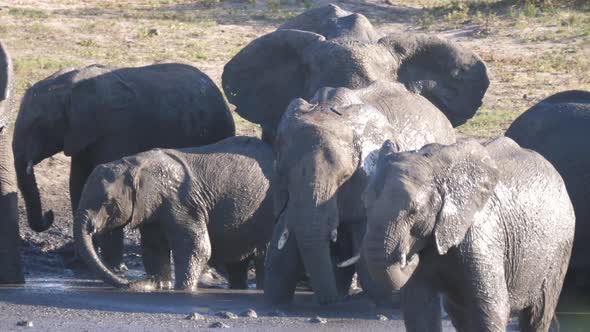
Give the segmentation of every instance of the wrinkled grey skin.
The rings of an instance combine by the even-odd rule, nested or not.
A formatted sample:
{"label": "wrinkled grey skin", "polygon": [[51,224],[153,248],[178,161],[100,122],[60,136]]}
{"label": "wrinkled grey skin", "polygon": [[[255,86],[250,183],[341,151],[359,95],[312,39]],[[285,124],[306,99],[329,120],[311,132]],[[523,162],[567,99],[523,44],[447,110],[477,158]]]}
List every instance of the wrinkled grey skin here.
{"label": "wrinkled grey skin", "polygon": [[[436,142],[450,144],[455,142],[454,130],[444,115],[422,96],[408,92],[400,83],[377,82],[366,88],[357,90],[325,88],[319,90],[310,103],[298,98],[291,103],[280,124],[275,145],[275,171],[273,179],[275,214],[280,217],[267,253],[266,268],[265,296],[273,303],[278,304],[290,302],[301,270],[305,270],[309,275],[316,299],[321,305],[338,301],[348,292],[353,269],[337,269],[334,262],[340,263],[359,252],[365,226],[365,212],[360,197],[375,164],[378,150],[385,139],[392,139],[400,151],[417,149],[427,143]],[[365,289],[370,288],[371,283],[361,262],[355,267]]]}
{"label": "wrinkled grey skin", "polygon": [[590,288],[590,203],[588,199],[590,195],[590,154],[581,151],[588,151],[590,140],[590,92],[584,91],[564,91],[549,97],[532,107],[515,120],[507,131],[506,136],[510,137],[522,146],[534,150],[544,156],[559,172],[563,178],[572,201],[576,215],[576,229],[570,266],[570,271],[566,285],[571,284]]}
{"label": "wrinkled grey skin", "polygon": [[169,284],[171,279],[170,251],[173,255],[175,268],[175,289],[196,290],[201,270],[209,260],[214,265],[240,262],[259,251],[264,251],[272,233],[275,222],[270,195],[269,175],[272,171],[273,155],[271,147],[258,139],[250,137],[232,137],[204,147],[167,150],[156,149],[98,166],[92,173],[84,188],[74,226],[77,251],[87,264],[106,281],[118,287],[126,287],[129,282],[110,271],[101,261],[93,247],[91,237],[127,225],[140,228],[144,266],[150,282],[159,285]]}
{"label": "wrinkled grey skin", "polygon": [[308,31],[322,35],[327,39],[346,38],[366,42],[376,42],[380,37],[367,18],[363,15],[344,10],[333,4],[311,9],[283,23],[277,30],[288,30],[286,29]]}
{"label": "wrinkled grey skin", "polygon": [[547,331],[553,317],[570,257],[574,233],[575,215],[563,181],[553,166],[537,153],[522,148],[509,138],[501,137],[482,146],[474,140],[463,141],[451,146],[429,145],[415,152],[398,153],[391,142],[385,142],[380,152],[377,168],[368,185],[363,197],[367,209],[368,221],[362,251],[371,275],[382,286],[391,289],[402,289],[402,305],[406,329],[410,331],[441,331],[439,294],[443,295],[445,307],[457,331],[505,331],[511,311],[519,311],[521,331]]}
{"label": "wrinkled grey skin", "polygon": [[[379,39],[368,21],[361,15],[345,12],[333,6],[308,11],[284,24],[283,28],[254,40],[226,64],[222,78],[224,91],[229,101],[237,107],[236,112],[245,118],[262,126],[264,139],[272,143],[282,115],[291,101],[297,97],[309,101],[320,87],[344,87],[355,89],[366,87],[373,81],[380,80],[403,83],[407,90],[420,94],[425,97],[445,114],[455,127],[471,118],[480,105],[489,83],[485,64],[475,53],[449,41],[433,36],[404,34],[393,34]],[[309,17],[313,18],[317,24],[311,23]]]}
{"label": "wrinkled grey skin", "polygon": [[13,164],[13,156],[11,146],[11,138],[9,134],[9,125],[12,115],[11,94],[13,86],[13,74],[11,62],[9,55],[3,43],[0,40],[0,284],[17,284],[24,283],[24,278],[20,255],[20,239],[18,219],[17,192],[17,187]]}
{"label": "wrinkled grey skin", "polygon": [[[236,134],[232,116],[219,90],[207,76],[196,68],[182,64],[167,63],[134,68],[114,68],[96,65],[74,70],[59,72],[37,83],[27,90],[21,104],[14,131],[13,147],[18,185],[26,204],[29,226],[38,233],[48,229],[54,220],[51,209],[42,216],[41,202],[32,165],[62,151],[71,158],[70,189],[72,211],[76,210],[82,189],[87,178],[96,165],[156,147],[169,148],[196,146],[212,143]],[[122,262],[122,232],[103,237],[102,252],[109,265],[118,267]]]}

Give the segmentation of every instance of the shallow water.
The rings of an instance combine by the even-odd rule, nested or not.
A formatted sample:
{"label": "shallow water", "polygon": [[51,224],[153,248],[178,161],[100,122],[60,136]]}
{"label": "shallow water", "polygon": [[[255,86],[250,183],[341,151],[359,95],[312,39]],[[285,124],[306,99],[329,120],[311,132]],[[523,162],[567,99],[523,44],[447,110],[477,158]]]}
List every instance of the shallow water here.
{"label": "shallow water", "polygon": [[[361,297],[336,305],[320,307],[316,305],[310,292],[297,292],[294,303],[288,307],[274,308],[265,303],[262,293],[257,290],[230,290],[222,288],[201,288],[197,294],[177,291],[161,291],[145,293],[115,289],[97,280],[89,280],[72,276],[35,276],[27,279],[27,285],[0,286],[0,331],[21,331],[23,327],[15,326],[18,321],[31,320],[34,326],[26,331],[44,330],[75,331],[85,330],[94,331],[178,330],[206,328],[213,322],[222,321],[237,330],[339,330],[404,331],[399,308],[387,309],[378,309],[366,299]],[[569,332],[590,331],[590,301],[576,292],[565,292],[558,308],[558,318],[561,331]],[[230,311],[237,314],[248,309],[254,309],[260,318],[221,319],[214,315],[219,311]],[[189,321],[184,318],[193,311],[200,314],[205,318],[199,321]],[[315,324],[308,321],[314,315],[328,319],[326,324]],[[518,331],[518,322],[513,318],[508,331]],[[454,331],[445,314],[444,331]],[[381,322],[377,318],[380,313],[390,319]],[[278,309],[283,317],[276,317]]]}

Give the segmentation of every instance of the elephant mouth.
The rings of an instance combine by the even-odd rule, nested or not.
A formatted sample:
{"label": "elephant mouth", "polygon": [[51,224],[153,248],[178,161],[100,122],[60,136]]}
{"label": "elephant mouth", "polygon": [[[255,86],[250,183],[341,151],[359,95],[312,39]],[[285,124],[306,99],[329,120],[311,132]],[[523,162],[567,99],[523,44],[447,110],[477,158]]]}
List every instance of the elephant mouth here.
{"label": "elephant mouth", "polygon": [[409,260],[406,259],[406,255],[404,253],[401,257],[400,261],[393,264],[394,265],[398,266],[402,272],[410,272],[415,270],[419,262],[419,254],[415,253],[411,255]]}
{"label": "elephant mouth", "polygon": [[387,275],[386,279],[385,284],[393,290],[398,290],[402,288],[409,280],[414,273],[419,263],[419,255],[414,253],[409,260],[402,259],[400,262],[395,263],[391,265],[385,270]]}

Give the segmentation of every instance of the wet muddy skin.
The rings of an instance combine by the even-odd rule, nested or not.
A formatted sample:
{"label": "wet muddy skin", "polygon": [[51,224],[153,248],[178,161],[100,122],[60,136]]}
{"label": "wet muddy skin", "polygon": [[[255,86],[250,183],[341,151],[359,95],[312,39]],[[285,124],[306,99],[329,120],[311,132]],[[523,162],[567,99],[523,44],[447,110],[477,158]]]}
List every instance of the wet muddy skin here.
{"label": "wet muddy skin", "polygon": [[[56,277],[52,278],[30,278],[25,286],[0,286],[0,331],[171,331],[208,329],[216,323],[222,323],[234,330],[253,331],[295,330],[346,331],[404,331],[399,308],[389,309],[376,308],[365,298],[359,297],[340,304],[323,307],[315,306],[311,292],[298,292],[292,305],[281,308],[274,308],[265,303],[261,292],[256,290],[237,291],[220,288],[201,289],[195,294],[176,292],[139,293],[110,288],[100,281]],[[579,294],[564,294],[558,311],[561,331],[587,331],[590,326],[590,301],[579,299]],[[228,318],[228,312],[238,315],[252,308],[258,317],[248,317]],[[444,331],[454,331],[445,314],[443,322]],[[513,320],[508,331],[517,331],[517,322]],[[188,319],[194,313],[192,320]]]}

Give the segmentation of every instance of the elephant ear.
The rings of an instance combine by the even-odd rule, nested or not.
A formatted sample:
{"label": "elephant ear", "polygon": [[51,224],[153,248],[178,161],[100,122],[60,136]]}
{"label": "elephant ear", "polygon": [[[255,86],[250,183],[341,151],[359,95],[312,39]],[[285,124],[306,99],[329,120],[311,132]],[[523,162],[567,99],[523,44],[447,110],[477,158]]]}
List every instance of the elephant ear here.
{"label": "elephant ear", "polygon": [[368,19],[364,16],[360,14],[350,12],[342,9],[339,6],[332,4],[308,10],[301,14],[289,20],[280,26],[277,30],[292,29],[313,32],[322,35],[327,39],[348,38],[366,42],[374,42],[378,40],[379,36]]}
{"label": "elephant ear", "polygon": [[368,209],[371,203],[375,201],[380,195],[385,185],[387,174],[388,165],[393,157],[400,151],[399,147],[392,140],[387,139],[383,143],[379,151],[375,169],[366,186],[362,194],[361,199],[366,209]]}
{"label": "elephant ear", "polygon": [[279,30],[254,40],[244,48],[225,65],[222,77],[223,88],[229,101],[236,106],[236,112],[242,117],[250,121],[261,125],[263,130],[263,137],[268,141],[273,141],[277,126],[283,113],[291,100],[303,96],[305,83],[307,75],[307,67],[303,61],[303,55],[306,48],[315,43],[326,40],[323,36],[310,32],[295,30]]}
{"label": "elephant ear", "polygon": [[379,40],[379,43],[389,49],[393,56],[398,59],[397,80],[405,85],[407,89],[425,97],[442,111],[450,121],[454,127],[461,125],[473,116],[482,103],[484,95],[489,85],[489,80],[486,66],[479,56],[473,52],[450,41],[435,36],[415,35],[405,33],[389,35]]}
{"label": "elephant ear", "polygon": [[137,105],[137,94],[131,83],[127,82],[117,70],[101,66],[94,65],[80,70],[73,79],[73,86],[71,92],[69,110],[66,110],[68,121],[68,126],[64,141],[64,153],[69,156],[80,152],[98,140],[101,136],[108,135],[114,131],[118,131],[117,126],[129,123],[121,120],[130,114]]}
{"label": "elephant ear", "polygon": [[437,178],[438,189],[442,197],[442,205],[437,218],[434,233],[436,247],[439,254],[444,256],[451,247],[459,245],[463,240],[468,230],[475,221],[476,213],[482,210],[492,195],[499,178],[499,172],[495,163],[487,152],[485,148],[475,141],[464,141],[451,146],[442,147],[436,155],[440,162],[434,165],[445,165],[439,168],[441,172]]}
{"label": "elephant ear", "polygon": [[10,58],[8,53],[3,43],[0,41],[0,101],[8,99],[10,91],[9,92],[10,87],[9,85],[11,81],[12,77],[12,68]]}

